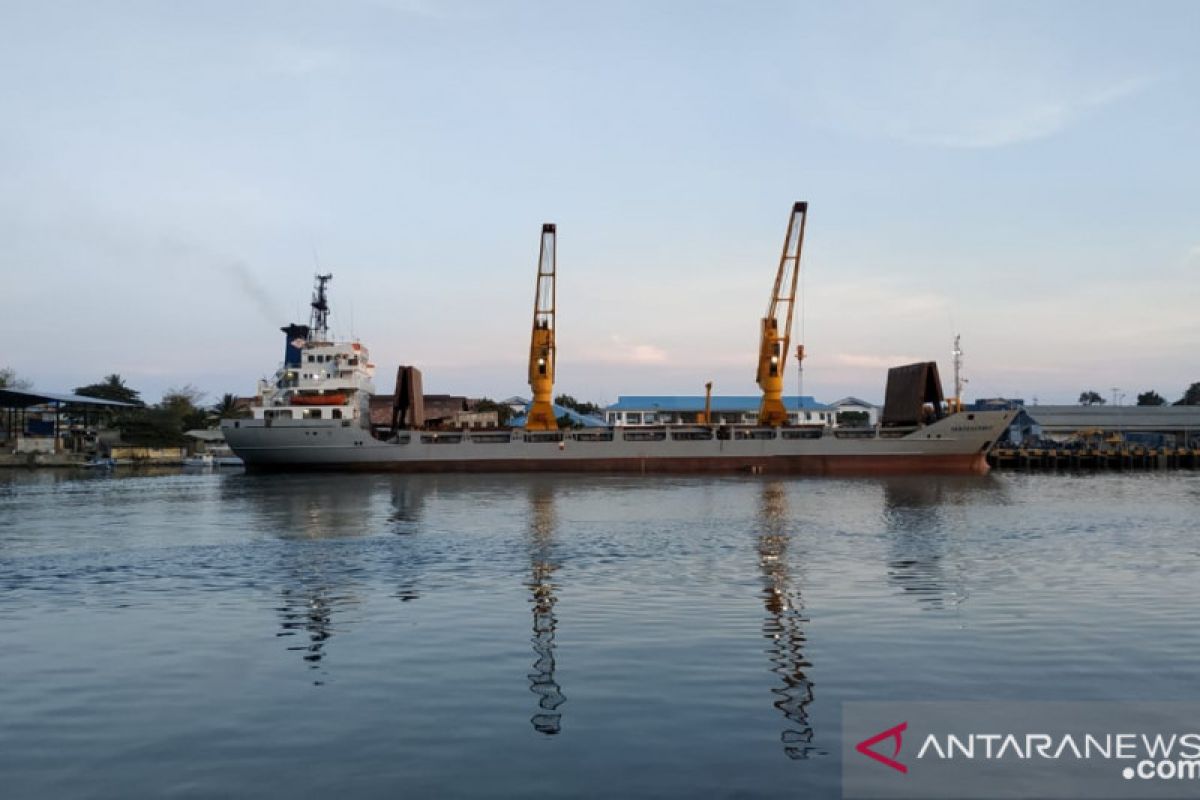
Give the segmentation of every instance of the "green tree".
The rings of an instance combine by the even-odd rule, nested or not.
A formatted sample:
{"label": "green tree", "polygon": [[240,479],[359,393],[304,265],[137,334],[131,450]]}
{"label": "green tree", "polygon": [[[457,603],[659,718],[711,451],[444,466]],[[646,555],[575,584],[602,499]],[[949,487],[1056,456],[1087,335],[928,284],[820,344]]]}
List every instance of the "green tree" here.
{"label": "green tree", "polygon": [[570,415],[564,414],[557,418],[557,425],[560,430],[583,428],[583,424],[570,416]]}
{"label": "green tree", "polygon": [[1081,393],[1079,397],[1078,403],[1085,406],[1102,405],[1106,404],[1104,397],[1094,390],[1089,390]]}
{"label": "green tree", "polygon": [[183,446],[187,442],[183,435],[184,427],[181,419],[174,409],[157,406],[139,408],[121,415],[114,424],[121,432],[121,437],[124,442],[135,445],[154,447]]}
{"label": "green tree", "polygon": [[31,386],[30,381],[20,378],[12,368],[0,368],[0,388],[6,388],[18,391],[28,390]]}
{"label": "green tree", "polygon": [[206,428],[210,420],[210,412],[199,404],[205,395],[190,384],[182,387],[169,389],[158,404],[127,411],[119,416],[114,425],[121,430],[123,440],[131,444],[147,446],[179,446],[186,443],[185,431],[198,428]]}
{"label": "green tree", "polygon": [[870,417],[867,411],[845,411],[837,413],[837,424],[845,426],[853,426],[862,427],[868,425]]}
{"label": "green tree", "polygon": [[1191,406],[1200,405],[1200,382],[1196,382],[1191,384],[1185,392],[1182,398],[1173,405],[1178,406]]}
{"label": "green tree", "polygon": [[1161,406],[1166,405],[1166,400],[1155,391],[1151,390],[1137,395],[1137,406]]}
{"label": "green tree", "polygon": [[554,403],[560,406],[571,409],[581,414],[593,416],[601,416],[603,411],[599,405],[590,402],[578,401],[572,396],[565,394],[561,394],[554,398]]}
{"label": "green tree", "polygon": [[168,389],[158,406],[178,418],[181,428],[181,432],[197,428],[207,428],[209,421],[209,415],[208,410],[200,406],[205,394],[188,383],[182,387]]}
{"label": "green tree", "polygon": [[507,405],[497,402],[485,397],[475,402],[470,410],[481,413],[494,412],[497,414],[498,425],[503,426],[507,425],[512,416],[512,409]]}
{"label": "green tree", "polygon": [[210,408],[211,413],[218,419],[224,419],[245,418],[250,416],[250,411],[246,406],[239,405],[237,396],[231,393],[224,393],[220,400],[213,404]]}
{"label": "green tree", "polygon": [[75,388],[74,393],[78,395],[138,405],[144,405],[139,392],[127,386],[119,374],[110,374],[100,382]]}

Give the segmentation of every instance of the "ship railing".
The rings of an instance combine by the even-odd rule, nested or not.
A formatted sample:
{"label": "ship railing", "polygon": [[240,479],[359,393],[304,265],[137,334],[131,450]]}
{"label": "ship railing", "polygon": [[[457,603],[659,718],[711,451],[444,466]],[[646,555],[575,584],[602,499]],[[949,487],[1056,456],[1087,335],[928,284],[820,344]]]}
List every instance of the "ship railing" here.
{"label": "ship railing", "polygon": [[652,428],[646,427],[641,427],[630,429],[628,428],[623,431],[623,439],[626,441],[664,441],[667,437],[667,432],[665,428],[659,427]]}
{"label": "ship railing", "polygon": [[545,443],[562,442],[565,434],[561,431],[544,431],[542,432],[527,432],[524,438],[526,443]]}
{"label": "ship railing", "polygon": [[421,442],[425,444],[460,444],[463,440],[463,435],[460,433],[430,433],[421,435]]}
{"label": "ship railing", "polygon": [[809,427],[785,428],[781,429],[781,438],[787,440],[812,439],[821,439],[825,434],[825,427],[820,427],[811,426]]}
{"label": "ship railing", "polygon": [[832,430],[834,434],[837,438],[846,439],[873,439],[877,437],[877,429],[874,427],[843,427]]}
{"label": "ship railing", "polygon": [[571,439],[580,442],[611,442],[614,438],[614,434],[611,428],[606,429],[577,431],[571,434]]}
{"label": "ship railing", "polygon": [[772,440],[776,438],[776,430],[772,428],[734,428],[734,440]]}
{"label": "ship railing", "polygon": [[898,426],[879,427],[878,434],[880,438],[901,438],[919,430],[923,426],[917,425],[896,425]]}
{"label": "ship railing", "polygon": [[500,432],[476,433],[470,434],[470,441],[477,443],[495,444],[512,442],[513,438],[509,432]]}

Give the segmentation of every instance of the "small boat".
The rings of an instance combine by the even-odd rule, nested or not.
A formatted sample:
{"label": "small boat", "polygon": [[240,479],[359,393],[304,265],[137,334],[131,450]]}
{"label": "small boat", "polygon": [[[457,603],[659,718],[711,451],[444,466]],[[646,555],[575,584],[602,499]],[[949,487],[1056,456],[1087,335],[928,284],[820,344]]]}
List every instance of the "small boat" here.
{"label": "small boat", "polygon": [[80,465],[81,467],[89,469],[110,469],[116,466],[116,461],[111,458],[92,458]]}
{"label": "small boat", "polygon": [[207,452],[184,458],[182,466],[196,468],[229,467],[243,467],[245,462],[227,447],[212,448]]}

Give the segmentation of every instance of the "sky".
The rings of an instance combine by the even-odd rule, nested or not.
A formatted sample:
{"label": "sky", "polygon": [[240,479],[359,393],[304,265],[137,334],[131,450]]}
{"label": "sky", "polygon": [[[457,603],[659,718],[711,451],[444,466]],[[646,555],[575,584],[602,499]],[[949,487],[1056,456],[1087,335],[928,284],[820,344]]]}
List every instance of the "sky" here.
{"label": "sky", "polygon": [[793,200],[810,202],[795,337],[809,351],[801,388],[791,361],[787,388],[828,401],[849,394],[880,402],[889,365],[936,359],[948,385],[953,336],[961,333],[968,395],[1071,403],[1085,388],[1132,398],[1150,388],[1174,401],[1200,373],[1200,3],[901,3],[649,2],[556,3],[371,0],[328,2],[0,2],[0,362],[45,391],[64,391],[118,372],[148,400],[188,383],[209,394],[248,394],[282,359],[281,324],[306,321],[314,271],[330,271],[334,331],[367,344],[378,369],[377,389],[391,392],[398,364],[421,367],[426,391],[502,397],[527,393],[525,371],[541,223],[558,223],[558,391],[605,403],[622,394],[700,394],[711,379],[718,394],[753,394],[758,335]]}

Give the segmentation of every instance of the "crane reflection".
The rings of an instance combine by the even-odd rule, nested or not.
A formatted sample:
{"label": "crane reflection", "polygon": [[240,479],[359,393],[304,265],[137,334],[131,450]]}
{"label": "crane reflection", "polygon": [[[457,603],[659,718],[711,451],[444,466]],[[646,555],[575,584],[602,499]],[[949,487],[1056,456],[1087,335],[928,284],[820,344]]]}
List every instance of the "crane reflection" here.
{"label": "crane reflection", "polygon": [[813,745],[814,731],[809,718],[809,707],[814,700],[813,685],[806,671],[812,666],[803,653],[807,643],[805,626],[808,621],[800,592],[794,585],[787,557],[790,536],[787,525],[787,497],[783,482],[774,481],[763,486],[760,504],[760,531],[757,542],[759,564],[763,587],[761,594],[767,614],[763,622],[763,636],[771,643],[767,649],[772,672],[779,677],[781,683],[770,690],[777,697],[773,704],[782,713],[789,724],[781,734],[784,752],[791,759],[802,760],[820,752]]}
{"label": "crane reflection", "polygon": [[533,634],[531,638],[535,659],[528,677],[531,692],[538,697],[538,710],[531,718],[531,724],[538,733],[553,735],[560,733],[562,714],[558,709],[567,701],[555,677],[555,633],[558,625],[555,610],[558,586],[553,581],[554,574],[559,568],[553,550],[556,519],[552,486],[538,483],[530,487],[531,521],[529,539],[531,569],[530,578],[526,585],[531,594]]}

